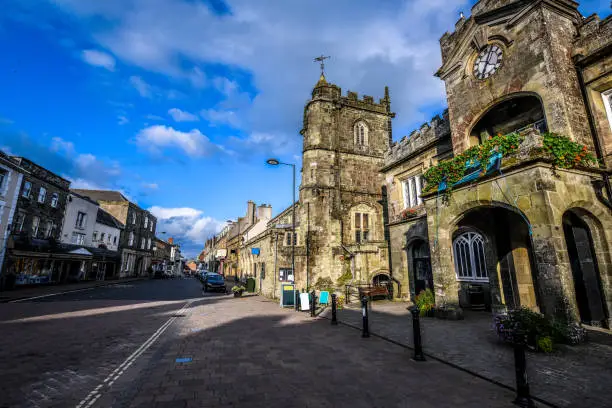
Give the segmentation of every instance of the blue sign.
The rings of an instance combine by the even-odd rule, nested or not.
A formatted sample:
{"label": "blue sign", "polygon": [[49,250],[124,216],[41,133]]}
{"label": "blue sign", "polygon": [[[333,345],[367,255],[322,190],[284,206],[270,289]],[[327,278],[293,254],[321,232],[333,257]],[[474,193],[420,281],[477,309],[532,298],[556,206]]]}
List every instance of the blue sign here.
{"label": "blue sign", "polygon": [[251,248],[251,253],[254,255],[259,255],[260,253],[260,248]]}

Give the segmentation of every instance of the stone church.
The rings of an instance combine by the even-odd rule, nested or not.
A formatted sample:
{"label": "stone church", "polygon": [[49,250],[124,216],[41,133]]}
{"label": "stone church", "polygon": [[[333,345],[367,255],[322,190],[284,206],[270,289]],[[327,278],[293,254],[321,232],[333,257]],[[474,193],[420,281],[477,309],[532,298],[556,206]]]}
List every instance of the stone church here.
{"label": "stone church", "polygon": [[[453,33],[445,33],[440,40],[442,65],[435,74],[445,83],[449,109],[397,142],[393,142],[391,101],[388,88],[380,100],[348,91],[347,95],[321,75],[304,110],[302,180],[297,208],[296,269],[293,279],[300,288],[310,287],[320,278],[336,279],[349,272],[353,282],[375,284],[392,283],[394,297],[409,300],[428,287],[436,294],[436,302],[496,312],[524,306],[547,314],[610,328],[612,307],[612,192],[609,179],[612,165],[612,18],[582,17],[573,0],[481,0],[473,6],[470,18],[460,17]],[[290,267],[287,245],[275,252],[280,232],[273,229],[292,221],[272,222],[262,234],[249,242],[269,236],[266,246],[258,244],[257,259],[274,259],[274,264],[258,267],[270,271]],[[260,277],[260,286],[278,297],[277,272]],[[567,162],[559,148],[576,157],[573,165],[558,165]],[[487,150],[480,146],[489,146],[480,165],[473,152]],[[437,167],[454,161],[461,167]],[[446,183],[461,172],[459,182]],[[432,182],[435,171],[444,178]],[[582,157],[592,157],[592,163],[581,162]],[[285,210],[281,214],[286,219],[292,212]],[[440,168],[455,170],[443,175]]]}

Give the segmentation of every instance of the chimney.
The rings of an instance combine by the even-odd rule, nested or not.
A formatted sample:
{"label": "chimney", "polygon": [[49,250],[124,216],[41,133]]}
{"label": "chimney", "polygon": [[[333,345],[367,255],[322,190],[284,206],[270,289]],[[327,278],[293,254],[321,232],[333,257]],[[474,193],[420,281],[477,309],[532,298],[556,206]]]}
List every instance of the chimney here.
{"label": "chimney", "polygon": [[170,237],[167,242],[172,245],[173,245],[173,239],[174,238]]}
{"label": "chimney", "polygon": [[260,220],[264,219],[269,220],[272,218],[272,208],[270,205],[262,204],[257,209],[257,219]]}
{"label": "chimney", "polygon": [[253,201],[249,200],[247,203],[247,213],[246,220],[249,225],[254,224],[255,222],[255,215],[256,205]]}

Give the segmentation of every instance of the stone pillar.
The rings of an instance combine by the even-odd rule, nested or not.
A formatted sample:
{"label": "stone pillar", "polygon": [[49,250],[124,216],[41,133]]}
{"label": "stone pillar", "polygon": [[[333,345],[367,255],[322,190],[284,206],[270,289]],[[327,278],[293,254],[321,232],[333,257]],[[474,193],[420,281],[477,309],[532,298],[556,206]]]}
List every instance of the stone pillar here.
{"label": "stone pillar", "polygon": [[437,301],[441,296],[446,304],[459,307],[459,284],[456,279],[455,269],[452,258],[452,241],[449,229],[439,210],[437,221],[436,216],[435,199],[427,204],[427,213],[428,231],[430,250],[430,258],[434,284]]}

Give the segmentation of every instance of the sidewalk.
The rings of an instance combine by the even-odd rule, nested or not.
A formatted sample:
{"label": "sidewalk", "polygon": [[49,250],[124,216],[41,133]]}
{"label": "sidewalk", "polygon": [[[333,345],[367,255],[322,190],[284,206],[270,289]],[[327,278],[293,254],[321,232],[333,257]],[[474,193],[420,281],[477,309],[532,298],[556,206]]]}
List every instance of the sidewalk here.
{"label": "sidewalk", "polygon": [[167,407],[305,407],[329,408],[336,407],[367,408],[416,407],[423,408],[446,407],[511,407],[514,394],[510,391],[435,361],[420,363],[412,361],[408,351],[378,338],[362,339],[358,332],[342,325],[332,327],[326,319],[310,318],[308,314],[279,308],[278,304],[260,297],[234,298],[228,296],[214,303],[203,300],[188,309],[184,318],[176,321],[176,327],[163,343],[151,350],[146,360],[134,367],[99,400],[97,406],[162,408]]}
{"label": "sidewalk", "polygon": [[[612,407],[612,401],[609,396],[609,388],[612,383],[612,336],[605,333],[589,333],[590,342],[574,347],[561,345],[558,350],[550,354],[531,352],[527,354],[528,373],[532,395],[560,407]],[[513,350],[510,346],[499,341],[494,331],[492,318],[489,313],[465,311],[465,320],[461,321],[442,320],[433,318],[421,318],[421,329],[424,349],[425,353],[504,385],[515,388],[515,379]],[[413,347],[412,319],[405,303],[381,301],[373,303],[369,313],[369,326],[370,332],[407,346]],[[346,308],[337,312],[338,321],[360,328],[362,327],[362,314],[358,304],[351,304]],[[325,317],[331,317],[331,311],[328,307],[321,315]]]}
{"label": "sidewalk", "polygon": [[59,284],[54,284],[41,286],[22,288],[18,288],[8,291],[4,291],[0,292],[0,303],[6,303],[34,297],[41,297],[64,293],[84,290],[121,283],[144,280],[148,280],[148,277],[131,277],[102,281],[90,281],[73,283]]}

